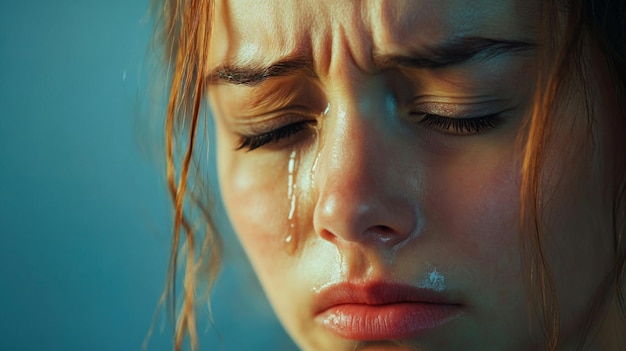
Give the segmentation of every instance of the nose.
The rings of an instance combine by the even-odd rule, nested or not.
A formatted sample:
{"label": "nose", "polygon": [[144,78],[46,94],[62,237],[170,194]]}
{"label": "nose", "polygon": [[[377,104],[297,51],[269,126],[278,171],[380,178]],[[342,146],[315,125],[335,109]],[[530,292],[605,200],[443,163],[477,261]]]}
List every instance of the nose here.
{"label": "nose", "polygon": [[376,113],[394,113],[377,107],[370,103],[363,107],[368,111],[361,111],[357,108],[339,110],[329,116],[327,128],[324,134],[315,177],[317,186],[318,196],[314,211],[313,220],[314,229],[321,237],[338,245],[352,244],[394,247],[406,241],[417,233],[418,221],[418,209],[405,180],[408,174],[404,172],[402,160],[406,158],[400,150],[401,144],[393,133],[393,123],[388,123]]}

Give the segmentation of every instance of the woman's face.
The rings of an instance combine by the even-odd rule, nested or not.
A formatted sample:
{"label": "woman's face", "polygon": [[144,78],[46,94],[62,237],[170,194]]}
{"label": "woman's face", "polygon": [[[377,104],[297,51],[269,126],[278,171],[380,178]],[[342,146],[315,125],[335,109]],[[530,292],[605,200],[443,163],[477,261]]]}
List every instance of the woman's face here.
{"label": "woman's face", "polygon": [[[217,2],[209,58],[209,98],[217,126],[218,168],[222,198],[234,227],[280,320],[301,348],[308,350],[401,349],[430,350],[532,350],[541,339],[537,324],[531,334],[521,266],[519,222],[521,154],[516,141],[533,94],[537,43],[537,1],[335,1],[278,1],[231,0]],[[603,224],[602,172],[587,161],[600,163],[596,153],[570,147],[572,141],[589,133],[574,127],[586,117],[573,93],[565,122],[546,157],[551,173],[543,184],[550,200],[545,235],[560,304],[564,339],[570,337],[584,324],[588,305],[612,258],[610,237],[597,235]]]}

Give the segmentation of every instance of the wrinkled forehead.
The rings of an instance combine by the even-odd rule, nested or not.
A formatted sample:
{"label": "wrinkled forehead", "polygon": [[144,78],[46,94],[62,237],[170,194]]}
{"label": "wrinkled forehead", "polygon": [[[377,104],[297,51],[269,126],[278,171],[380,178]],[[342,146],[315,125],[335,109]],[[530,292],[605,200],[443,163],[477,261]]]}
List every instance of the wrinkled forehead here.
{"label": "wrinkled forehead", "polygon": [[340,45],[348,49],[357,65],[368,66],[372,51],[392,51],[414,50],[456,37],[482,37],[513,40],[534,40],[536,29],[539,1],[517,0],[367,0],[360,1],[344,0],[217,0],[215,8],[209,64],[213,67],[233,62],[267,64],[285,56],[295,55],[310,57],[312,61],[321,66],[332,57],[333,47]]}

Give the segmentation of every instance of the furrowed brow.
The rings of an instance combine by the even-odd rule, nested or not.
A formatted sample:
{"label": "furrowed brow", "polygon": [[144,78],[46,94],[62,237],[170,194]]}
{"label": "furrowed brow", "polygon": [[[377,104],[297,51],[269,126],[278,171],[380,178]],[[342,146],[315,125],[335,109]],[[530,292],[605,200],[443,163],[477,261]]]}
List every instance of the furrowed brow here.
{"label": "furrowed brow", "polygon": [[[480,37],[457,37],[442,43],[416,51],[407,55],[400,55],[373,53],[373,59],[375,66],[382,70],[393,67],[400,66],[414,68],[433,69],[446,67],[461,64],[480,56],[483,60],[503,54],[530,50],[535,48],[536,44],[521,41],[492,39]],[[210,72],[207,78],[209,84],[217,84],[221,83],[238,85],[255,86],[271,78],[303,73],[314,78],[317,78],[311,58],[297,56],[288,56],[266,66],[250,64],[229,64],[219,66]]]}
{"label": "furrowed brow", "polygon": [[305,57],[287,57],[267,66],[251,65],[244,65],[232,64],[219,66],[208,75],[208,82],[211,84],[222,83],[240,85],[254,86],[259,84],[270,78],[291,75],[299,73],[303,73],[313,77],[316,77],[311,60]]}
{"label": "furrowed brow", "polygon": [[375,65],[381,69],[399,66],[413,68],[431,69],[442,68],[461,64],[475,58],[487,59],[504,54],[531,50],[535,48],[535,44],[528,42],[509,40],[502,40],[477,37],[458,37],[450,40],[407,55],[387,55],[378,53],[374,53],[373,58]]}

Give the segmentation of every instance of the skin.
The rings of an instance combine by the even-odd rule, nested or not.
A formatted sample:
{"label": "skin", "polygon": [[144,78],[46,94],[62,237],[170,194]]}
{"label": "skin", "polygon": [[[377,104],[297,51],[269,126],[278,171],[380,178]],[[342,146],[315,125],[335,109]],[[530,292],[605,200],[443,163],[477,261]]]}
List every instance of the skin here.
{"label": "skin", "polygon": [[[532,49],[475,58],[459,64],[437,68],[382,67],[372,60],[372,53],[401,54],[418,51],[458,36],[515,40],[537,44],[537,4],[529,1],[323,1],[262,1],[235,0],[216,2],[208,70],[240,64],[264,67],[288,55],[304,57],[312,62],[311,70],[274,78],[252,85],[211,82],[209,100],[216,123],[218,166],[221,195],[232,223],[277,314],[288,332],[303,350],[539,350],[543,338],[536,325],[529,331],[529,315],[521,267],[519,221],[519,192],[522,158],[516,139],[531,103],[535,72]],[[586,320],[592,296],[610,269],[613,257],[606,184],[605,149],[571,141],[588,139],[580,96],[574,89],[562,114],[570,116],[555,133],[548,157],[544,189],[552,194],[546,209],[552,219],[545,222],[548,258],[553,266],[565,350],[574,345]],[[321,288],[340,282],[362,282],[380,280],[423,287],[434,270],[443,277],[443,295],[462,306],[463,316],[417,338],[356,342],[334,334],[313,318],[316,297]],[[419,123],[415,111],[460,118],[500,113],[503,122],[496,127],[469,135],[457,135],[444,128]],[[236,150],[242,136],[262,132],[300,121],[311,121],[305,130],[254,150]],[[605,140],[606,128],[600,123],[591,138]],[[596,97],[599,115],[611,104]],[[591,337],[588,350],[603,348],[601,342]]]}

